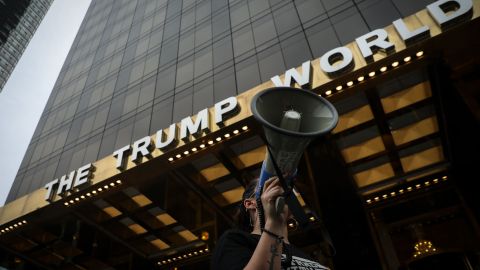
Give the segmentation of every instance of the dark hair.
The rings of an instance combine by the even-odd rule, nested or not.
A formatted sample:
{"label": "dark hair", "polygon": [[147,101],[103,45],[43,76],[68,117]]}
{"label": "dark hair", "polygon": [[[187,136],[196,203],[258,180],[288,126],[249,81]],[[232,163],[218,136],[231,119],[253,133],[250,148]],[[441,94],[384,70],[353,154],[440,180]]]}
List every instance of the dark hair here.
{"label": "dark hair", "polygon": [[242,199],[240,203],[239,208],[237,215],[238,223],[240,229],[250,232],[253,230],[253,226],[251,225],[250,214],[247,210],[244,205],[244,201],[249,198],[254,198],[254,193],[255,193],[258,181],[258,178],[254,178],[256,179],[253,179],[246,185],[245,190],[242,196]]}

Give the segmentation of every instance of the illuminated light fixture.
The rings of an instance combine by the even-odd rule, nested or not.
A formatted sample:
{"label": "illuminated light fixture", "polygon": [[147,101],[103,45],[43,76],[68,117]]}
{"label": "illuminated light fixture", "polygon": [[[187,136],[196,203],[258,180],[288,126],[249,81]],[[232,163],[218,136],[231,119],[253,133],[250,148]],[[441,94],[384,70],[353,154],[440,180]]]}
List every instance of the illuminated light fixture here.
{"label": "illuminated light fixture", "polygon": [[348,83],[347,81],[347,86],[349,86],[349,87],[353,85],[353,81],[349,81]]}
{"label": "illuminated light fixture", "polygon": [[437,250],[435,246],[433,245],[431,241],[427,240],[421,240],[414,244],[414,247],[415,251],[413,255],[414,258],[422,256],[429,255],[436,252]]}
{"label": "illuminated light fixture", "polygon": [[90,197],[93,195],[89,192],[85,194],[89,197]]}
{"label": "illuminated light fixture", "polygon": [[0,232],[3,233],[6,231],[2,229]]}
{"label": "illuminated light fixture", "polygon": [[361,76],[356,79],[360,82],[364,80],[365,79],[364,76]]}
{"label": "illuminated light fixture", "polygon": [[174,261],[175,261],[178,259],[176,258],[171,259]]}
{"label": "illuminated light fixture", "polygon": [[430,184],[429,180],[428,182],[427,180],[424,184],[426,185],[424,186],[429,186]]}
{"label": "illuminated light fixture", "polygon": [[400,62],[396,61],[391,64],[393,68],[394,67],[396,67],[400,64],[398,63]]}
{"label": "illuminated light fixture", "polygon": [[224,136],[225,138],[229,138],[230,136],[229,132],[228,134],[227,132]]}
{"label": "illuminated light fixture", "polygon": [[187,258],[187,257],[186,253],[184,256],[183,254],[183,258]]}
{"label": "illuminated light fixture", "polygon": [[438,183],[440,181],[438,179],[434,179],[433,181],[434,183]]}
{"label": "illuminated light fixture", "polygon": [[191,152],[196,152],[198,149],[195,147],[194,146],[191,150],[193,151]]}
{"label": "illuminated light fixture", "polygon": [[198,255],[198,252],[196,251],[195,250],[194,255]]}
{"label": "illuminated light fixture", "polygon": [[172,260],[170,259],[166,260],[169,262],[172,262]]}
{"label": "illuminated light fixture", "polygon": [[375,201],[379,201],[380,199],[378,196],[374,198]]}
{"label": "illuminated light fixture", "polygon": [[315,222],[315,217],[314,216],[310,216],[309,219],[309,220],[313,222],[314,220]]}
{"label": "illuminated light fixture", "polygon": [[94,195],[98,192],[95,190],[93,190],[92,193]]}
{"label": "illuminated light fixture", "polygon": [[383,198],[385,199],[389,196],[386,194],[382,195]]}
{"label": "illuminated light fixture", "polygon": [[418,51],[416,54],[417,57],[420,57],[424,55],[424,52],[422,51]]}
{"label": "illuminated light fixture", "polygon": [[205,247],[205,252],[209,252],[208,246],[206,249]]}
{"label": "illuminated light fixture", "polygon": [[178,256],[177,259],[181,260],[182,258],[182,256]]}
{"label": "illuminated light fixture", "polygon": [[100,186],[97,190],[98,192],[102,192],[103,190]]}
{"label": "illuminated light fixture", "polygon": [[446,181],[448,179],[447,176],[444,176],[443,175],[442,180]]}
{"label": "illuminated light fixture", "polygon": [[329,90],[325,92],[326,95],[330,95],[333,93],[331,92],[333,91]]}
{"label": "illuminated light fixture", "polygon": [[162,260],[162,264],[166,264],[168,262],[164,260],[163,262]]}
{"label": "illuminated light fixture", "polygon": [[213,143],[212,139],[211,141],[210,139],[208,142],[209,145],[212,145]]}
{"label": "illuminated light fixture", "polygon": [[115,185],[116,184],[112,182],[111,184],[110,182],[110,186],[114,187]]}
{"label": "illuminated light fixture", "polygon": [[233,133],[234,135],[235,133],[235,135],[239,133],[239,131],[238,130],[234,130]]}
{"label": "illuminated light fixture", "polygon": [[292,222],[291,222],[287,225],[292,228],[294,227],[294,223]]}
{"label": "illuminated light fixture", "polygon": [[390,195],[392,196],[396,196],[396,192],[391,192]]}
{"label": "illuminated light fixture", "polygon": [[169,160],[167,161],[171,161],[175,160],[171,157],[167,159]]}
{"label": "illuminated light fixture", "polygon": [[385,66],[381,67],[380,70],[381,72],[385,72],[387,69],[387,67]]}
{"label": "illuminated light fixture", "polygon": [[407,190],[410,191],[412,190],[412,187],[407,187]]}
{"label": "illuminated light fixture", "polygon": [[408,56],[403,59],[405,63],[406,62],[408,62],[412,59],[410,58],[412,57]]}
{"label": "illuminated light fixture", "polygon": [[404,193],[404,191],[405,190],[401,189],[400,188],[399,193]]}
{"label": "illuminated light fixture", "polygon": [[199,250],[199,253],[203,253],[204,251],[203,250]]}
{"label": "illuminated light fixture", "polygon": [[205,148],[205,144],[202,144],[198,147],[202,148]]}
{"label": "illuminated light fixture", "polygon": [[64,202],[64,205],[67,206],[70,204],[68,202]]}
{"label": "illuminated light fixture", "polygon": [[83,195],[80,196],[81,199],[85,199],[86,197]]}
{"label": "illuminated light fixture", "polygon": [[79,201],[81,200],[77,197],[76,196],[75,201]]}
{"label": "illuminated light fixture", "polygon": [[121,184],[123,182],[120,180],[116,180],[117,185],[118,184]]}
{"label": "illuminated light fixture", "polygon": [[181,154],[177,154],[176,157],[177,158],[181,158]]}
{"label": "illuminated light fixture", "polygon": [[13,226],[9,226],[9,228],[11,231],[14,227]]}
{"label": "illuminated light fixture", "polygon": [[370,77],[376,76],[374,75],[376,74],[375,71],[371,71],[368,75]]}
{"label": "illuminated light fixture", "polygon": [[221,141],[221,137],[217,137],[216,140],[217,142]]}
{"label": "illuminated light fixture", "polygon": [[18,224],[15,224],[12,226],[17,227],[18,227]]}
{"label": "illuminated light fixture", "polygon": [[188,155],[189,153],[188,149],[186,152],[185,150],[183,154],[185,155]]}
{"label": "illuminated light fixture", "polygon": [[371,201],[373,200],[369,199],[365,201],[369,204],[373,202]]}
{"label": "illuminated light fixture", "polygon": [[160,262],[156,263],[159,265],[162,265],[162,263]]}
{"label": "illuminated light fixture", "polygon": [[74,200],[70,200],[69,203],[72,204],[74,203]]}
{"label": "illuminated light fixture", "polygon": [[418,189],[422,188],[421,187],[421,184],[417,184],[414,186]]}
{"label": "illuminated light fixture", "polygon": [[188,253],[188,256],[192,256],[192,253]]}
{"label": "illuminated light fixture", "polygon": [[8,226],[6,229],[5,227],[5,231],[9,231],[9,230]]}
{"label": "illuminated light fixture", "polygon": [[110,186],[106,185],[105,184],[104,189],[108,189],[109,187]]}
{"label": "illuminated light fixture", "polygon": [[340,85],[336,87],[337,92],[338,91],[342,90],[343,86],[342,88],[342,85]]}
{"label": "illuminated light fixture", "polygon": [[242,130],[246,131],[248,128],[248,126],[244,126],[243,125]]}
{"label": "illuminated light fixture", "polygon": [[207,231],[203,231],[202,233],[201,231],[201,240],[206,241],[209,239],[209,233]]}

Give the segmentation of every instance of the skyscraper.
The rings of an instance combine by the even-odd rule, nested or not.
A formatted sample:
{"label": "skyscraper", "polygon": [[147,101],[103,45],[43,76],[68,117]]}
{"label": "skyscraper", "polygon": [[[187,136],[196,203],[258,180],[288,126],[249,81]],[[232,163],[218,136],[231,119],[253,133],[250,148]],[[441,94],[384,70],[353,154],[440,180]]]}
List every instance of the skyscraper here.
{"label": "skyscraper", "polygon": [[0,2],[0,89],[0,93],[8,79],[16,64],[20,58],[44,16],[47,12],[53,0],[22,0],[18,1],[12,0],[5,0]]}
{"label": "skyscraper", "polygon": [[[297,183],[298,197],[314,228],[307,234],[291,225],[292,241],[312,256],[335,269],[395,269],[440,261],[449,266],[470,258],[469,251],[478,251],[479,246],[471,241],[478,232],[472,213],[476,200],[465,177],[477,159],[467,159],[461,153],[476,146],[475,102],[462,103],[470,98],[479,82],[474,79],[479,56],[473,52],[479,41],[468,38],[479,32],[479,1],[442,1],[216,0],[93,0],[65,62],[42,115],[0,216],[0,245],[9,252],[0,261],[11,262],[17,256],[22,263],[39,269],[56,268],[118,269],[180,266],[190,269],[207,268],[210,253],[222,231],[234,226],[234,217],[245,185],[258,175],[266,151],[261,127],[254,121],[248,106],[253,95],[264,89],[283,84],[309,90],[332,101],[340,116],[339,123],[329,136],[312,142],[301,161]],[[443,247],[461,250],[460,254],[429,261]],[[454,243],[439,236],[454,228],[466,233],[455,235],[461,241]],[[338,254],[331,259],[326,237],[329,233]],[[461,133],[454,118],[464,119],[469,133]]]}

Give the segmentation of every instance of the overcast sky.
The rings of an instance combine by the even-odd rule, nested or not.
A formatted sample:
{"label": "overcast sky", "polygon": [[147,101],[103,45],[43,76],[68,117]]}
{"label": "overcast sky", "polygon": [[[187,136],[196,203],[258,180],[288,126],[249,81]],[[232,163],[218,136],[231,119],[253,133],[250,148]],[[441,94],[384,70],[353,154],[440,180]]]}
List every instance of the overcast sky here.
{"label": "overcast sky", "polygon": [[65,59],[82,21],[91,0],[55,0],[47,13],[9,79],[0,95],[0,207],[4,203],[42,112]]}

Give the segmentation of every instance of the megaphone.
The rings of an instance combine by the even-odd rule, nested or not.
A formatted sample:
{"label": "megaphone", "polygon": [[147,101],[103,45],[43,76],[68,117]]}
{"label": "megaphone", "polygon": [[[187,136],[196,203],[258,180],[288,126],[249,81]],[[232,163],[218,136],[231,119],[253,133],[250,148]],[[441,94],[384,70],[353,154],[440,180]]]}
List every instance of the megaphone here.
{"label": "megaphone", "polygon": [[[256,192],[257,204],[261,204],[260,197],[265,181],[276,175],[280,178],[284,190],[292,190],[298,164],[305,149],[314,138],[327,134],[335,127],[338,121],[338,114],[334,106],[325,99],[318,95],[306,90],[288,87],[274,87],[258,93],[253,97],[251,104],[251,110],[255,119],[263,125],[267,149],[266,157],[263,163]],[[290,192],[289,196],[281,197],[277,202],[277,212],[283,212],[284,199],[291,211],[300,224],[309,222],[296,197]],[[261,225],[264,226],[264,217],[260,216]]]}

